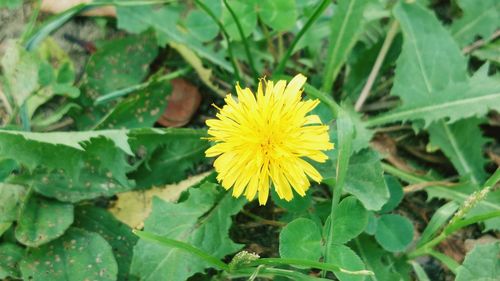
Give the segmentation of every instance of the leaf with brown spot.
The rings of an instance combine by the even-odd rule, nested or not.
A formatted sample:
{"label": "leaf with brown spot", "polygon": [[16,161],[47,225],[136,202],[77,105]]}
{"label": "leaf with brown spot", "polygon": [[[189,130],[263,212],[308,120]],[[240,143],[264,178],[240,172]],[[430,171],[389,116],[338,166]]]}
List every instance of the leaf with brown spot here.
{"label": "leaf with brown spot", "polygon": [[191,119],[197,110],[201,102],[201,96],[198,90],[195,86],[183,79],[180,78],[172,80],[173,90],[168,99],[168,105],[163,114],[158,121],[158,123],[165,127],[181,127],[187,124]]}

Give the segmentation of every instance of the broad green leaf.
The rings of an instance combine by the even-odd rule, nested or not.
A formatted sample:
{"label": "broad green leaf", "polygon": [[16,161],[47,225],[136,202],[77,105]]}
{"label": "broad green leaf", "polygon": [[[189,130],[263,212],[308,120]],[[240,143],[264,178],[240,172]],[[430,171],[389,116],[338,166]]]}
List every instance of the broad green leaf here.
{"label": "broad green leaf", "polygon": [[385,181],[388,187],[388,188],[390,195],[389,201],[385,204],[379,212],[382,213],[386,213],[391,211],[395,209],[400,203],[404,196],[402,185],[400,183],[396,177],[386,175],[385,177]]}
{"label": "broad green leaf", "polygon": [[368,222],[368,213],[360,202],[354,197],[350,196],[342,200],[336,209],[330,222],[333,224],[332,243],[344,244],[359,235],[365,229]]}
{"label": "broad green leaf", "polygon": [[275,0],[271,1],[257,1],[256,3],[257,7],[256,8],[259,12],[259,16],[263,22],[275,30],[280,31],[285,31],[293,27],[297,21],[298,13],[297,13],[295,0]]}
{"label": "broad green leaf", "polygon": [[21,243],[30,247],[37,247],[54,240],[63,235],[73,222],[74,216],[74,209],[73,205],[52,200],[36,196],[30,196],[23,206],[17,224],[15,231],[16,239]]}
{"label": "broad green leaf", "polygon": [[219,32],[219,27],[209,15],[203,11],[195,9],[196,10],[191,10],[187,16],[186,21],[186,27],[189,31],[195,37],[200,41],[204,42],[212,40],[216,37]]}
{"label": "broad green leaf", "polygon": [[[198,188],[189,188],[189,196],[185,201],[175,204],[155,198],[153,202],[153,209],[150,216],[145,222],[145,231],[158,235],[188,243],[216,257],[221,258],[240,249],[241,246],[231,241],[228,235],[228,231],[232,223],[231,216],[239,212],[244,204],[245,199],[236,199],[216,184],[204,183]],[[141,240],[135,245],[131,272],[145,281],[161,280],[168,276],[171,281],[182,281],[194,274],[211,266],[206,262],[191,254],[177,248],[161,247],[154,243]]]}
{"label": "broad green leaf", "polygon": [[172,183],[177,182],[185,178],[186,172],[193,167],[195,163],[199,163],[205,159],[204,151],[208,148],[208,141],[201,139],[204,135],[195,131],[185,130],[178,133],[174,133],[162,135],[149,131],[144,131],[144,134],[136,134],[138,141],[131,144],[135,147],[148,149],[146,156],[143,160],[143,164],[138,167],[136,171],[132,172],[129,176],[136,181],[137,186],[143,188],[154,186],[159,186]]}
{"label": "broad green leaf", "polygon": [[[256,10],[254,6],[254,1],[240,0],[227,1],[230,7],[238,18],[238,20],[241,26],[244,36],[247,37],[253,32],[257,24],[257,14]],[[225,7],[223,11],[221,20],[229,35],[232,39],[240,41],[242,39],[239,32],[235,21],[229,10]]]}
{"label": "broad green leaf", "polygon": [[304,259],[309,260],[318,261],[322,254],[322,240],[321,231],[317,223],[309,219],[303,218],[299,218],[289,223],[281,230],[279,238],[279,250],[281,258]]}
{"label": "broad green leaf", "polygon": [[168,80],[163,82],[154,82],[147,87],[132,94],[117,104],[115,108],[97,125],[96,129],[107,129],[114,128],[125,129],[152,127],[154,124],[164,112],[167,105],[167,98],[171,95],[172,87]]}
{"label": "broad green leaf", "polygon": [[363,13],[370,0],[340,0],[334,12],[331,23],[331,31],[328,52],[328,56],[326,68],[324,74],[324,82],[322,90],[329,93],[333,85],[332,85],[346,60],[349,53],[356,42],[363,27]]}
{"label": "broad green leaf", "polygon": [[12,159],[1,159],[0,162],[0,182],[3,182],[18,166],[16,162]]}
{"label": "broad green leaf", "polygon": [[498,258],[500,254],[500,242],[488,243],[490,244],[477,245],[467,254],[463,263],[458,269],[457,272],[456,281],[466,281],[473,280],[490,281],[497,280],[500,275],[500,259]]}
{"label": "broad green leaf", "polygon": [[368,122],[372,125],[381,124],[390,122],[423,119],[427,126],[431,123],[440,119],[446,119],[450,122],[473,116],[483,116],[491,109],[500,110],[500,80],[498,76],[488,77],[486,66],[479,70],[472,78],[468,77],[466,70],[466,61],[460,50],[451,36],[431,12],[417,3],[398,3],[394,10],[395,16],[400,22],[404,37],[403,49],[397,64],[392,94],[401,97],[403,105]]}
{"label": "broad green leaf", "polygon": [[387,214],[381,216],[378,221],[377,225],[377,229],[375,235],[377,242],[385,249],[391,252],[400,252],[405,250],[413,240],[413,235],[414,231],[412,222],[406,218],[399,215],[391,214]]}
{"label": "broad green leaf", "polygon": [[5,280],[10,280],[6,277],[10,277],[18,280],[21,276],[18,265],[20,261],[23,257],[25,252],[23,248],[15,244],[7,243],[2,243],[0,246],[0,279]]}
{"label": "broad green leaf", "polygon": [[345,111],[349,114],[354,126],[355,132],[355,136],[353,140],[352,148],[354,153],[356,153],[370,146],[370,142],[374,134],[374,132],[368,128],[367,124],[361,119],[361,114],[357,113],[350,105],[343,105]]}
{"label": "broad green leaf", "polygon": [[[24,186],[16,185],[5,183],[0,183],[0,223],[11,223],[16,220],[18,216],[18,212],[21,206],[27,191]],[[1,237],[2,232],[0,232]]]}
{"label": "broad green leaf", "polygon": [[50,243],[37,248],[30,248],[20,264],[23,280],[58,281],[96,280],[105,281],[116,281],[118,269],[111,246],[99,235],[95,233],[89,232],[76,228],[71,228],[60,238]]}
{"label": "broad green leaf", "polygon": [[39,86],[38,81],[38,75],[39,69],[38,64],[38,60],[34,54],[27,51],[19,44],[13,40],[9,40],[6,45],[6,51],[0,62],[0,64],[6,83],[5,87],[5,92],[10,95],[15,102],[17,106],[21,106],[35,90],[37,90]]}
{"label": "broad green leaf", "polygon": [[483,148],[487,141],[482,135],[482,132],[479,126],[483,121],[476,118],[471,118],[458,121],[450,125],[442,121],[433,123],[428,129],[430,137],[431,144],[440,148],[446,156],[450,159],[458,173],[463,177],[470,179],[475,186],[481,186],[486,178],[486,174],[484,167],[486,164],[486,160],[483,156]]}
{"label": "broad green leaf", "polygon": [[375,212],[371,211],[373,212],[368,212],[368,222],[364,231],[368,234],[370,235],[374,235],[376,231],[378,222],[378,218],[375,214]]}
{"label": "broad green leaf", "polygon": [[177,24],[179,12],[166,6],[156,9],[151,6],[143,6],[139,7],[117,7],[118,27],[126,30],[132,33],[138,33],[146,31],[149,27],[155,30],[158,43],[163,47],[166,43],[173,42],[182,44],[187,46],[201,57],[206,59],[228,71],[233,72],[231,64],[226,60],[222,54],[218,54],[202,44],[202,43],[192,38],[182,31]]}
{"label": "broad green leaf", "polygon": [[384,250],[370,237],[366,235],[361,235],[356,241],[356,249],[364,261],[368,269],[374,272],[375,276],[368,280],[398,281],[407,280],[409,275],[410,268],[405,257],[401,258],[397,258],[391,253]]}
{"label": "broad green leaf", "polygon": [[[365,265],[358,255],[350,248],[344,245],[338,244],[334,244],[331,248],[331,255],[328,259],[328,261],[340,266],[341,268],[353,271],[363,270],[366,269]],[[361,275],[357,275],[349,274],[338,271],[334,271],[335,276],[341,281],[361,281],[365,280],[365,276]]]}
{"label": "broad green leaf", "polygon": [[493,0],[483,0],[479,1],[471,0],[457,0],[458,3],[463,13],[461,17],[453,22],[450,28],[452,35],[459,44],[460,46],[464,46],[472,42],[477,35],[481,36],[484,39],[488,39],[491,35],[500,25],[500,2]]}
{"label": "broad green leaf", "polygon": [[389,200],[389,191],[383,176],[383,171],[380,162],[379,155],[374,151],[370,149],[365,149],[353,155],[350,160],[347,173],[345,190],[358,198],[367,210],[380,210],[384,204]]}
{"label": "broad green leaf", "polygon": [[431,219],[425,228],[416,246],[419,247],[432,239],[444,225],[444,224],[448,222],[459,206],[456,202],[450,201],[436,210]]}
{"label": "broad green leaf", "polygon": [[75,227],[77,227],[88,231],[97,233],[105,239],[113,249],[113,253],[118,266],[118,280],[135,280],[129,274],[133,251],[133,247],[138,239],[132,232],[132,230],[126,225],[117,220],[114,216],[107,211],[99,208],[88,206],[90,207],[78,207],[75,211]]}

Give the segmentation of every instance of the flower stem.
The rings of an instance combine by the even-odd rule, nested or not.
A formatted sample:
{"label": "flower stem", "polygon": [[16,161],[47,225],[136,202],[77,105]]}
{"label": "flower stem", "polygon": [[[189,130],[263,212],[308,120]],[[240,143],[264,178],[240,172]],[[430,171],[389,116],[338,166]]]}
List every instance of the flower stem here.
{"label": "flower stem", "polygon": [[290,265],[301,266],[310,268],[314,268],[331,271],[337,271],[349,274],[356,275],[373,275],[373,272],[367,270],[353,271],[347,270],[341,267],[334,264],[329,263],[325,263],[308,260],[296,259],[272,258],[262,258],[251,262],[250,265],[269,265],[273,266],[278,265]]}
{"label": "flower stem", "polygon": [[223,2],[226,7],[230,13],[234,20],[241,38],[250,67],[252,71],[255,82],[256,84],[258,81],[259,76],[254,63],[252,55],[251,55],[249,46],[245,36],[240,22],[237,16],[234,11],[230,6],[227,1],[228,0],[223,0]]}
{"label": "flower stem", "polygon": [[336,181],[332,189],[333,195],[330,216],[330,223],[325,250],[325,261],[328,262],[330,255],[331,247],[333,243],[333,233],[334,227],[333,220],[337,207],[338,207],[343,190],[349,161],[351,154],[351,150],[354,133],[352,122],[349,116],[345,112],[341,110],[337,120],[338,142],[338,154],[336,172]]}
{"label": "flower stem", "polygon": [[282,58],[281,58],[280,62],[276,68],[274,72],[279,75],[283,73],[287,62],[293,53],[296,46],[300,40],[306,32],[323,12],[328,6],[332,2],[329,0],[323,0],[316,8],[305,24],[300,30],[295,37]]}
{"label": "flower stem", "polygon": [[217,25],[218,25],[222,32],[225,38],[227,44],[228,52],[232,66],[233,66],[236,78],[237,81],[241,81],[241,79],[238,66],[235,58],[232,51],[232,46],[231,44],[229,35],[223,24],[221,23],[215,15],[203,2],[199,0],[195,0],[195,1],[205,13],[207,13]]}

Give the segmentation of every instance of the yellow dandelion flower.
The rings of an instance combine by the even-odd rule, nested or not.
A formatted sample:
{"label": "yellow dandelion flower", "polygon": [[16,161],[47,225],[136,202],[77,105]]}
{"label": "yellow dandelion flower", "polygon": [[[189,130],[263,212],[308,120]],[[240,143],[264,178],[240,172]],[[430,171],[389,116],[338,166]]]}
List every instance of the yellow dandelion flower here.
{"label": "yellow dandelion flower", "polygon": [[205,152],[207,157],[217,157],[213,164],[218,174],[217,179],[226,190],[233,188],[232,195],[237,198],[244,193],[248,200],[253,200],[257,193],[260,205],[266,204],[272,182],[279,197],[288,201],[294,197],[292,190],[303,197],[310,186],[308,177],[317,182],[322,181],[322,176],[305,158],[318,162],[326,162],[327,156],[321,151],[333,149],[333,144],[329,142],[328,126],[321,124],[320,118],[316,115],[307,115],[319,104],[318,100],[301,100],[302,88],[306,81],[306,77],[300,74],[292,79],[288,85],[282,80],[275,83],[269,81],[259,82],[258,89],[255,97],[249,88],[242,89],[236,85],[237,101],[229,94],[225,99],[226,104],[219,111],[215,119],[207,120],[209,140],[216,143]]}

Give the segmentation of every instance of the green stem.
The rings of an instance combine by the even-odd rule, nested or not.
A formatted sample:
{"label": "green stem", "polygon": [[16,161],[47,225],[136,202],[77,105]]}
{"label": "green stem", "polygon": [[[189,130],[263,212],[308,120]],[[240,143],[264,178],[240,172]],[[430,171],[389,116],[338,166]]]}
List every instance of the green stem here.
{"label": "green stem", "polygon": [[[311,277],[297,271],[277,268],[261,267],[256,277],[261,277],[268,278],[272,280],[275,276],[279,276],[287,278],[291,280],[307,280],[311,279]],[[230,273],[229,276],[232,278],[242,278],[246,277],[251,276],[255,273],[255,268],[247,268],[243,269],[240,269]],[[322,281],[327,281],[330,279],[319,278],[315,278],[315,280]]]}
{"label": "green stem", "polygon": [[142,239],[159,244],[159,245],[177,248],[185,251],[196,256],[209,263],[218,269],[223,270],[227,272],[230,270],[229,265],[223,262],[217,258],[209,254],[204,251],[184,242],[160,236],[147,232],[134,230],[133,233]]}
{"label": "green stem", "polygon": [[276,68],[275,73],[279,75],[283,73],[287,62],[293,53],[296,46],[300,40],[306,32],[324,11],[328,6],[332,2],[329,0],[323,0],[316,8],[305,24],[300,30],[295,37],[284,55],[281,59],[279,64]]}
{"label": "green stem", "polygon": [[234,20],[241,38],[250,67],[252,71],[255,83],[258,83],[258,80],[259,76],[254,63],[252,55],[251,55],[249,46],[245,36],[240,22],[237,15],[235,13],[228,3],[227,0],[223,0],[223,2],[226,7],[230,13]]}
{"label": "green stem", "polygon": [[164,81],[171,80],[186,74],[192,70],[191,66],[185,67],[167,74],[159,77],[155,79],[155,78],[149,80],[143,83],[117,90],[99,97],[95,100],[94,105],[98,105],[106,103],[113,100],[124,96],[128,94],[148,87],[151,83]]}
{"label": "green stem", "polygon": [[225,27],[218,19],[215,15],[203,2],[199,0],[195,0],[195,1],[205,13],[207,13],[217,25],[218,25],[222,32],[225,38],[228,47],[228,54],[230,58],[231,63],[234,69],[237,81],[241,81],[241,79],[238,66],[235,58],[232,51],[232,44],[231,44],[229,35]]}
{"label": "green stem", "polygon": [[325,250],[325,261],[329,261],[331,247],[333,243],[333,235],[334,227],[333,220],[337,207],[338,207],[343,190],[348,167],[349,160],[351,155],[351,150],[354,133],[352,122],[349,116],[344,111],[340,111],[337,121],[338,141],[338,154],[336,172],[336,182],[333,187],[332,191],[333,195],[330,216],[330,223]]}
{"label": "green stem", "polygon": [[328,263],[317,262],[309,260],[295,259],[273,258],[262,258],[251,262],[249,265],[254,265],[252,266],[261,265],[269,265],[273,266],[282,265],[289,265],[300,266],[325,270],[341,272],[354,275],[373,275],[373,272],[367,270],[353,271],[347,270],[336,265]]}
{"label": "green stem", "polygon": [[455,274],[457,273],[457,268],[460,266],[455,260],[444,254],[443,253],[432,250],[431,250],[427,252],[430,255],[441,262],[442,263],[451,271]]}
{"label": "green stem", "polygon": [[28,23],[21,37],[21,42],[25,43],[24,42],[33,31],[35,25],[40,11],[41,5],[42,0],[37,0],[34,7],[32,14]]}

